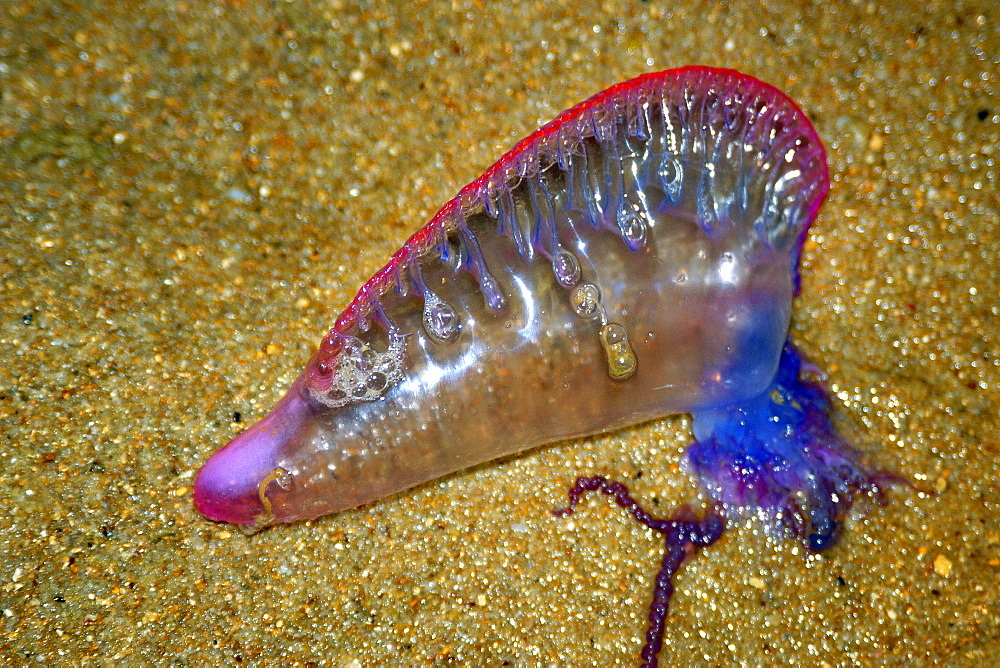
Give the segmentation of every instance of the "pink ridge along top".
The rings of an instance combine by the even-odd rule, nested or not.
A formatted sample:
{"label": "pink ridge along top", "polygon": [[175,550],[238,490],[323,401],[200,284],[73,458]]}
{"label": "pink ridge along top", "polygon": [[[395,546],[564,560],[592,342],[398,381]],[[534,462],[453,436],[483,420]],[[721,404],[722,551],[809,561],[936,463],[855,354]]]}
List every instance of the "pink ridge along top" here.
{"label": "pink ridge along top", "polygon": [[[678,81],[688,78],[708,77],[714,85],[723,77],[731,77],[745,87],[749,82],[759,85],[758,95],[763,93],[805,115],[795,102],[772,86],[732,69],[701,66],[687,66],[681,68],[644,74],[633,79],[616,84],[567,110],[520,141],[477,178],[465,186],[433,216],[427,224],[411,236],[386,264],[369,279],[337,320],[335,329],[345,334],[371,313],[374,299],[382,295],[395,284],[397,275],[411,259],[423,256],[448,232],[459,226],[463,216],[484,206],[488,197],[492,197],[500,187],[509,186],[520,179],[561,160],[562,152],[571,152],[585,137],[602,135],[604,129],[613,125],[616,119],[614,108],[628,101],[633,103],[652,96],[668,81]],[[804,129],[826,163],[826,158],[822,143],[810,125]],[[829,186],[827,178],[820,196],[816,197],[807,218],[813,220]]]}

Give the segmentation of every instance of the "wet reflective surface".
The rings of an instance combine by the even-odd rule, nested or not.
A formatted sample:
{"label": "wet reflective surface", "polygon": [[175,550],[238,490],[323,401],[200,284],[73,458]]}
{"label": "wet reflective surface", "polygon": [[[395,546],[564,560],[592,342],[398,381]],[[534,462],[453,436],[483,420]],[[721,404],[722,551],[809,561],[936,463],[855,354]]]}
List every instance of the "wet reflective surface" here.
{"label": "wet reflective surface", "polygon": [[[369,332],[332,333],[328,340],[351,336],[349,347],[324,345],[288,398],[265,423],[242,434],[219,458],[224,462],[251,448],[261,467],[252,476],[211,460],[199,475],[195,498],[229,497],[229,505],[251,504],[227,517],[219,501],[211,504],[214,519],[255,516],[257,524],[309,518],[352,507],[449,472],[550,441],[614,429],[664,415],[734,404],[763,391],[773,377],[789,323],[798,238],[826,189],[826,170],[814,132],[797,108],[770,87],[732,74],[707,72],[668,82],[657,105],[645,94],[625,98],[632,106],[601,126],[563,158],[567,169],[551,164],[502,190],[483,211],[464,216],[460,230],[450,233],[459,257],[429,253],[419,259],[419,270],[399,275],[421,278],[378,297]],[[330,385],[316,369],[332,367],[334,378],[358,376],[362,351],[398,360],[399,379],[377,391],[362,381],[356,402],[343,382]],[[278,468],[291,474],[292,486],[269,491],[271,515],[263,513],[258,482]]]}

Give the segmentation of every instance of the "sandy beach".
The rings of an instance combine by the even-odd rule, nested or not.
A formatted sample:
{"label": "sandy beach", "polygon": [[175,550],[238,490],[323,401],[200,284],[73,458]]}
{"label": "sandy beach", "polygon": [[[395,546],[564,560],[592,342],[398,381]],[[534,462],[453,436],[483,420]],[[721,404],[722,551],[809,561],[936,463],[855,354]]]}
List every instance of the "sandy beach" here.
{"label": "sandy beach", "polygon": [[837,546],[815,557],[754,521],[739,523],[688,563],[677,578],[661,662],[678,666],[782,665],[853,666],[991,665],[1000,662],[1000,165],[1000,14],[995,3],[698,2],[372,3],[236,0],[209,2],[25,2],[0,7],[0,566],[0,662],[9,665],[637,666],[651,585],[663,544],[605,498],[590,498],[571,519],[551,516],[574,477],[600,474],[628,481],[634,495],[662,511],[703,498],[681,459],[692,434],[686,414],[582,440],[557,443],[452,475],[364,507],[251,535],[199,516],[190,501],[194,474],[209,455],[273,407],[356,290],[435,211],[522,137],[589,95],[644,72],[698,64],[738,69],[784,90],[813,121],[830,157],[831,191],[804,245],[791,337],[828,378],[840,427],[873,463],[912,482],[891,488],[884,506],[862,503]]}

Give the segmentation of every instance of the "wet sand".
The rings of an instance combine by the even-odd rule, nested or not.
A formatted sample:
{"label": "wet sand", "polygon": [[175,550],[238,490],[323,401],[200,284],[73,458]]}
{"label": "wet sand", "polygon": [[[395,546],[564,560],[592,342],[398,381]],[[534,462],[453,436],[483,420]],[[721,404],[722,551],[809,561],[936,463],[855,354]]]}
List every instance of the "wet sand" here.
{"label": "wet sand", "polygon": [[664,512],[699,495],[680,461],[690,434],[686,415],[581,441],[560,443],[445,478],[366,507],[250,536],[199,517],[190,504],[193,474],[212,452],[272,407],[354,292],[434,211],[517,140],[580,99],[643,72],[696,63],[737,68],[784,89],[808,114],[829,149],[832,191],[805,245],[792,337],[829,377],[840,426],[874,462],[913,481],[890,492],[887,505],[860,509],[838,545],[818,558],[748,522],[691,560],[678,579],[662,660],[668,665],[988,665],[1000,660],[1000,476],[1000,286],[995,265],[1000,254],[1000,14],[990,2],[823,5],[736,2],[704,10],[698,2],[575,3],[572,12],[549,3],[418,3],[379,9],[373,3],[228,1],[213,3],[14,2],[0,10],[0,552],[0,658],[10,665],[540,665],[636,665],[660,543],[604,498],[593,498],[570,520],[550,516],[577,474],[627,478],[633,493]]}

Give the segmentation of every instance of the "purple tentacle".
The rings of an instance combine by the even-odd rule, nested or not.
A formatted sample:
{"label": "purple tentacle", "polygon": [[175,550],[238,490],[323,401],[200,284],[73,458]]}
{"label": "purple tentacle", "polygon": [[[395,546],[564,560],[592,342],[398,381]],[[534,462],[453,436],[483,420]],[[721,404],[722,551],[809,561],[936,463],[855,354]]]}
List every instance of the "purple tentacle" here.
{"label": "purple tentacle", "polygon": [[644,668],[656,667],[671,597],[674,591],[673,578],[687,557],[699,548],[710,545],[720,538],[725,526],[725,519],[716,511],[709,512],[703,520],[698,520],[689,506],[681,506],[667,519],[653,517],[631,496],[626,486],[621,483],[609,480],[601,476],[579,477],[568,493],[569,506],[552,511],[555,516],[566,516],[572,514],[585,492],[597,491],[613,497],[616,503],[627,510],[640,523],[664,536],[664,554],[655,581],[653,595],[648,615],[649,623],[645,636],[646,642],[640,654]]}

